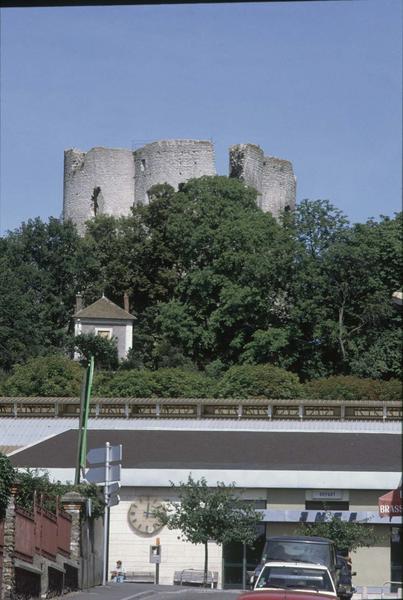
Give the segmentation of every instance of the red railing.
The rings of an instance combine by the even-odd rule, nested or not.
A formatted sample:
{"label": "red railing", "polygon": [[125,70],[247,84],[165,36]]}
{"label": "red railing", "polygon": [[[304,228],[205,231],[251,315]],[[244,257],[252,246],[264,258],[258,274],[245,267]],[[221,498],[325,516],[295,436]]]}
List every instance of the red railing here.
{"label": "red railing", "polygon": [[[70,556],[71,524],[71,516],[57,505],[56,514],[50,512],[43,507],[43,499],[41,498],[40,504],[34,503],[34,512],[32,513],[20,507],[16,506],[15,533],[15,556],[32,564],[35,554],[41,555],[54,561],[58,552],[66,557]],[[0,521],[0,570],[2,565],[4,538],[4,521]]]}
{"label": "red railing", "polygon": [[19,507],[16,507],[15,534],[15,556],[21,559],[32,563],[35,552],[35,522],[33,514]]}
{"label": "red railing", "polygon": [[71,523],[72,519],[70,515],[66,512],[58,508],[57,515],[57,549],[59,553],[65,556],[70,556],[71,529]]}
{"label": "red railing", "polygon": [[36,552],[52,560],[56,559],[57,549],[57,516],[41,506],[35,508],[35,532]]}

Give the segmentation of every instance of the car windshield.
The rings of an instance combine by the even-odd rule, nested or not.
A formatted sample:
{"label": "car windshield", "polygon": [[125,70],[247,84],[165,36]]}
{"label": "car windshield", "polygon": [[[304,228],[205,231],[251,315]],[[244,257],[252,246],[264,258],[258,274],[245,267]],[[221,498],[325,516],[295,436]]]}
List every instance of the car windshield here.
{"label": "car windshield", "polygon": [[269,540],[266,545],[263,558],[265,561],[274,560],[279,560],[291,562],[311,562],[325,565],[330,568],[331,564],[330,546],[328,544],[302,541],[281,540],[281,542]]}
{"label": "car windshield", "polygon": [[285,567],[280,566],[265,566],[261,572],[256,585],[256,589],[268,588],[272,587],[277,588],[285,588],[314,589],[320,591],[334,592],[333,586],[327,569],[312,569],[304,567]]}

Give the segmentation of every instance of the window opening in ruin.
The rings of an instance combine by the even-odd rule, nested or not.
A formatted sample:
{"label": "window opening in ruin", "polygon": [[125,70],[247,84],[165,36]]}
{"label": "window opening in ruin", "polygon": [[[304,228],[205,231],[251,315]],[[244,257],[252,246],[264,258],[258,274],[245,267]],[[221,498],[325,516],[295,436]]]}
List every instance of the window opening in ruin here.
{"label": "window opening in ruin", "polygon": [[144,172],[146,167],[146,163],[145,159],[141,159],[141,163],[140,167],[142,172]]}
{"label": "window opening in ruin", "polygon": [[98,198],[101,191],[101,187],[95,187],[91,198],[91,203],[94,216],[98,216],[97,215],[99,209],[99,205]]}
{"label": "window opening in ruin", "polygon": [[289,205],[286,205],[284,209],[285,212],[290,212],[291,208]]}

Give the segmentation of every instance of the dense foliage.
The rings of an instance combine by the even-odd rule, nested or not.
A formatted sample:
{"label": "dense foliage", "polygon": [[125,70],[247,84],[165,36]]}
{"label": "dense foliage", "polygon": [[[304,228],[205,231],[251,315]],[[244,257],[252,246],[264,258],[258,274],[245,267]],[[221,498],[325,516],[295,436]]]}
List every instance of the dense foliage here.
{"label": "dense foliage", "polygon": [[21,365],[17,364],[13,367],[10,376],[2,383],[2,394],[9,396],[19,396],[70,397],[79,395],[83,375],[79,364],[63,356],[57,355],[29,359],[26,363]]}
{"label": "dense foliage", "polygon": [[[302,201],[294,213],[287,213],[282,224],[256,207],[254,190],[226,177],[202,177],[183,184],[177,193],[168,184],[153,187],[149,206],[136,206],[128,217],[100,216],[88,223],[86,236],[79,238],[73,225],[52,218],[47,224],[36,218],[0,239],[0,368],[8,372],[16,365],[40,356],[69,351],[74,343],[71,320],[76,292],[81,291],[86,305],[98,299],[102,293],[120,305],[125,291],[129,293],[130,310],[136,317],[133,349],[122,369],[184,368],[189,371],[199,369],[216,378],[235,365],[270,365],[293,372],[303,381],[339,375],[388,380],[400,376],[400,316],[391,303],[391,296],[400,286],[402,214],[352,225],[328,200]],[[103,368],[116,368],[112,361],[105,361]]]}
{"label": "dense foliage", "polygon": [[278,367],[267,365],[243,365],[241,366],[233,366],[225,373],[217,385],[218,395],[223,397],[246,398],[251,397],[274,398],[297,398],[302,396],[302,387],[297,376]]}
{"label": "dense foliage", "polygon": [[94,363],[97,369],[117,369],[119,365],[117,343],[116,338],[109,339],[90,333],[84,333],[74,337],[70,347],[71,353],[72,354],[77,352],[81,366],[87,366],[90,356],[94,356]]}
{"label": "dense foliage", "polygon": [[104,509],[104,503],[98,487],[94,484],[83,483],[78,485],[64,484],[60,482],[52,482],[46,470],[28,469],[18,471],[13,467],[8,457],[0,453],[0,521],[4,518],[6,509],[9,501],[12,485],[16,484],[16,504],[20,507],[32,512],[33,508],[35,502],[40,503],[48,510],[55,513],[58,500],[69,491],[77,491],[83,496],[91,499],[92,509],[92,517],[97,518],[103,515]]}
{"label": "dense foliage", "polygon": [[[338,400],[401,400],[401,382],[395,378],[388,381],[338,375],[300,383],[297,375],[272,365],[236,365],[212,377],[204,372],[179,368],[163,368],[153,371],[146,369],[121,369],[115,372],[105,371],[96,371],[92,391],[92,397],[175,398],[262,398],[277,399],[298,398]],[[0,394],[7,396],[16,396],[75,397],[79,396],[83,372],[77,363],[61,356],[50,356],[30,360],[24,365],[17,365],[0,386]]]}
{"label": "dense foliage", "polygon": [[297,531],[300,535],[326,537],[335,542],[337,552],[344,553],[353,551],[360,547],[371,547],[377,540],[374,528],[367,524],[347,521],[343,521],[329,511],[326,516],[326,520],[316,523],[308,523],[299,525]]}
{"label": "dense foliage", "polygon": [[4,518],[8,504],[9,499],[11,491],[11,486],[14,480],[15,475],[15,471],[8,457],[0,452],[0,521]]}
{"label": "dense foliage", "polygon": [[136,397],[140,398],[151,397],[164,397],[168,398],[175,397],[197,398],[212,397],[215,393],[214,384],[211,379],[196,371],[188,371],[181,369],[168,368],[155,371],[143,370],[123,370],[117,373],[112,377],[104,377],[95,381],[94,394],[99,396],[114,397]]}
{"label": "dense foliage", "polygon": [[91,512],[93,518],[97,518],[103,515],[104,511],[104,503],[100,489],[94,484],[83,483],[76,485],[68,484],[64,484],[60,482],[51,482],[47,470],[28,469],[18,472],[16,479],[18,485],[17,490],[16,501],[19,506],[29,511],[32,511],[34,502],[40,503],[48,510],[52,512],[56,511],[57,501],[65,494],[71,491],[76,491],[86,498],[91,499]]}
{"label": "dense foliage", "polygon": [[310,381],[304,384],[304,394],[307,398],[343,400],[401,400],[402,390],[401,382],[395,378],[387,381],[371,379],[360,378],[356,376],[344,376],[340,375]]}

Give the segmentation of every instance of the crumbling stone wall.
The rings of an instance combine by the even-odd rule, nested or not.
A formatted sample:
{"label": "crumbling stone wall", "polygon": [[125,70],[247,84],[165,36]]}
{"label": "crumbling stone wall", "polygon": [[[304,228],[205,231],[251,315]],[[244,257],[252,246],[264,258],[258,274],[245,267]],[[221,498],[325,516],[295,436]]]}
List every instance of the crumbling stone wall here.
{"label": "crumbling stone wall", "polygon": [[259,146],[252,144],[239,144],[230,147],[230,152],[229,157],[230,161],[229,168],[229,176],[244,181],[247,185],[256,189],[258,193],[257,201],[259,206],[261,200],[263,173],[263,167],[264,155],[263,151]]}
{"label": "crumbling stone wall", "polygon": [[[216,174],[213,145],[210,141],[190,140],[163,140],[148,144],[134,151],[126,149],[116,149],[97,147],[85,152],[75,149],[65,150],[64,175],[64,197],[63,216],[65,220],[71,220],[76,224],[80,234],[84,234],[86,221],[99,214],[107,214],[117,216],[128,215],[133,204],[148,204],[148,191],[153,185],[166,182],[176,189],[181,182],[207,175],[211,176]],[[296,183],[291,163],[286,160],[264,156],[264,151],[256,144],[238,144],[230,148],[229,176],[241,180],[258,191],[257,203],[263,211],[272,212],[276,218],[287,208],[292,210],[295,206]]]}
{"label": "crumbling stone wall", "polygon": [[292,162],[274,157],[264,157],[263,166],[262,192],[261,207],[264,212],[271,212],[277,218],[285,210],[294,210],[296,201],[296,179],[293,172]]}
{"label": "crumbling stone wall", "polygon": [[72,220],[77,226],[80,233],[84,233],[84,222],[99,214],[107,214],[115,216],[128,215],[134,202],[134,169],[133,154],[130,150],[95,147],[86,153],[75,149],[66,150],[64,161],[64,200],[63,215],[65,220]]}
{"label": "crumbling stone wall", "polygon": [[135,203],[148,204],[148,191],[153,185],[166,182],[177,190],[179,184],[192,178],[196,178],[206,175],[216,175],[213,145],[209,141],[186,140],[166,140],[148,144],[134,152],[135,176]]}
{"label": "crumbling stone wall", "polygon": [[230,167],[229,176],[241,179],[248,185],[255,188],[258,192],[257,203],[264,212],[271,212],[277,219],[284,210],[291,210],[295,209],[296,193],[296,183],[291,162],[286,160],[273,157],[265,157],[262,148],[253,144],[240,144],[230,147]]}

